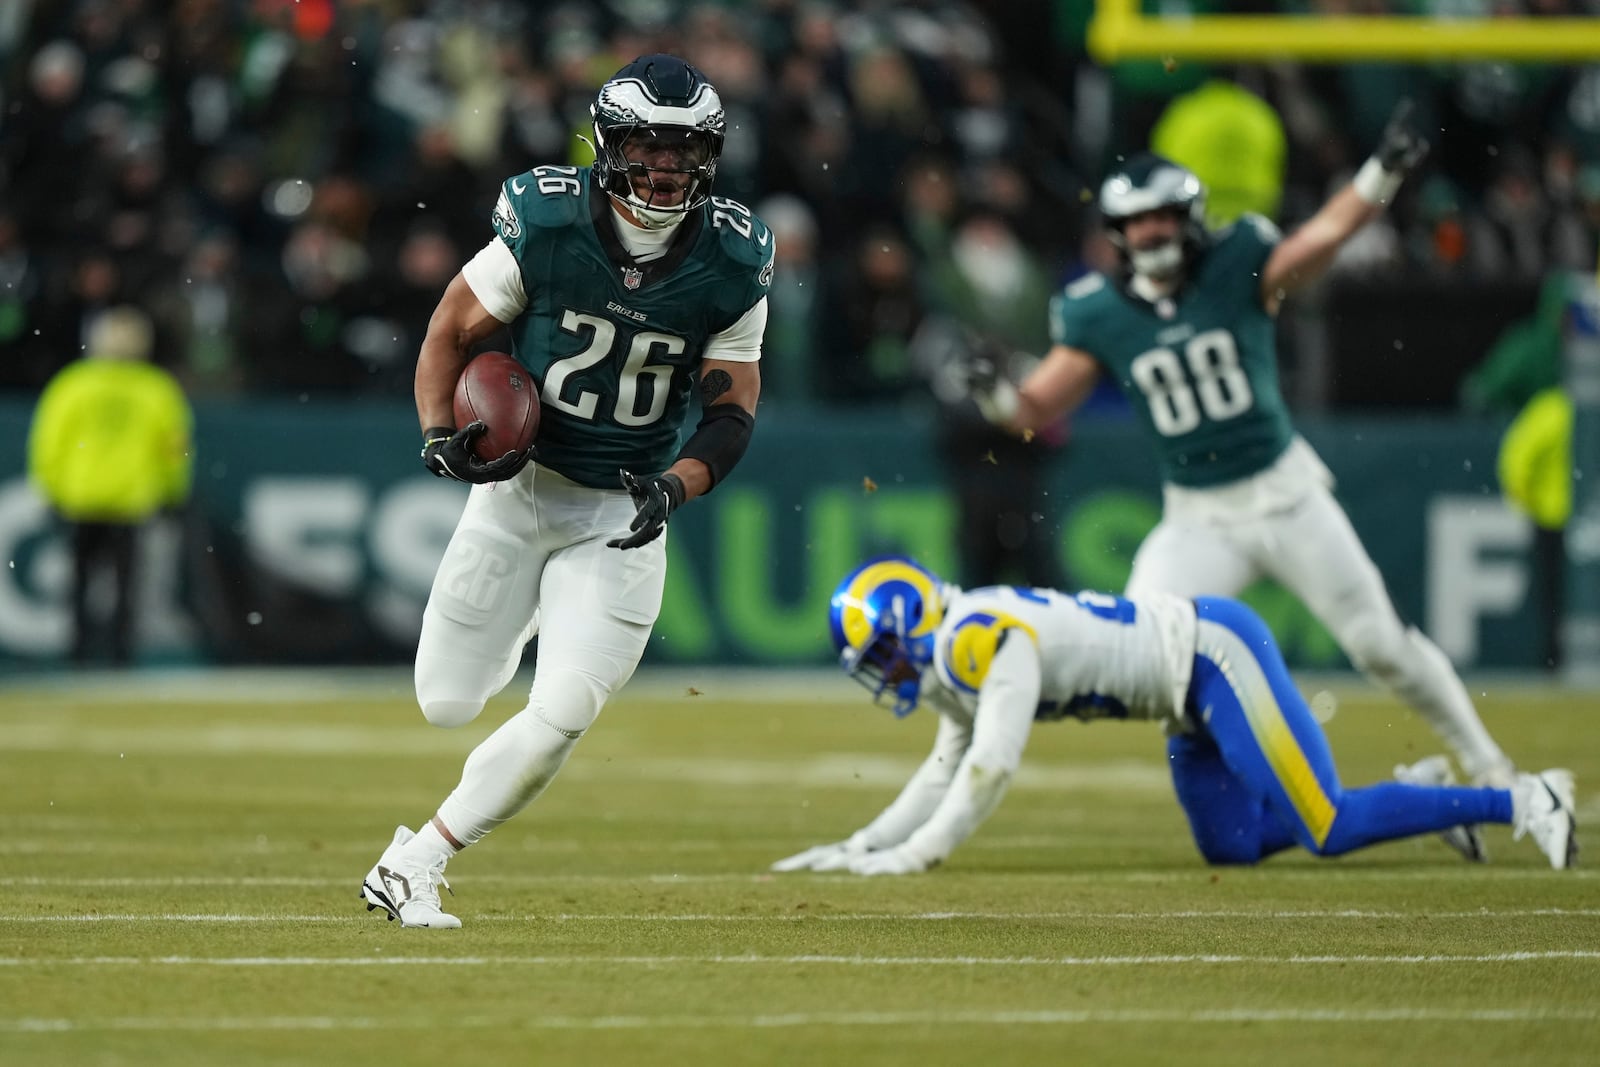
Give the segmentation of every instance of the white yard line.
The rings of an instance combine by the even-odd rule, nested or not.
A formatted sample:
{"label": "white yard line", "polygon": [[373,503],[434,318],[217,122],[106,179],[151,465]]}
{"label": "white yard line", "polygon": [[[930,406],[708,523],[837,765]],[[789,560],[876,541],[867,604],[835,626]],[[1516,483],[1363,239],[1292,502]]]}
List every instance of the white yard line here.
{"label": "white yard line", "polygon": [[[208,756],[369,758],[397,756],[448,755],[469,750],[489,732],[490,724],[447,737],[419,722],[391,727],[349,724],[298,725],[225,719],[196,725],[133,725],[69,721],[0,722],[0,753],[61,752],[110,757],[204,755]],[[894,756],[861,752],[838,752],[808,757],[735,758],[643,756],[573,759],[563,770],[563,780],[685,783],[697,786],[764,788],[777,783],[838,789],[892,789],[902,785],[921,763],[917,754]],[[1119,759],[1070,764],[1035,762],[1021,766],[1014,781],[1024,788],[1068,791],[1133,790],[1170,791],[1170,774],[1158,754],[1146,759]]]}
{"label": "white yard line", "polygon": [[630,966],[838,966],[855,968],[948,967],[1098,968],[1197,965],[1302,966],[1483,964],[1541,962],[1556,960],[1600,960],[1600,950],[1574,950],[1457,955],[1441,954],[1418,955],[1334,954],[1273,956],[1267,955],[1197,954],[1059,957],[1029,956],[862,956],[826,954],[778,955],[671,955],[649,956],[570,955],[496,956],[222,957],[169,956],[165,957],[111,956],[46,958],[0,957],[0,967],[39,968],[81,967],[234,968],[419,966],[448,966],[452,967],[594,965],[607,967]]}
{"label": "white yard line", "polygon": [[1600,1017],[1596,1009],[1443,1009],[1427,1007],[1395,1007],[1379,1009],[1267,1009],[1016,1011],[863,1012],[802,1012],[764,1015],[468,1016],[451,1016],[448,1022],[414,1014],[390,1018],[309,1016],[214,1017],[194,1018],[143,1016],[88,1018],[0,1018],[0,1032],[41,1034],[108,1031],[203,1032],[262,1031],[431,1031],[445,1025],[452,1031],[493,1029],[534,1030],[760,1029],[842,1027],[1028,1026],[1239,1024],[1413,1024],[1421,1022],[1474,1023],[1590,1023]]}
{"label": "white yard line", "polygon": [[[1276,910],[1195,910],[1135,912],[991,912],[979,911],[834,913],[730,914],[573,913],[473,916],[473,923],[604,922],[656,923],[773,923],[827,922],[846,923],[990,921],[1146,921],[1234,919],[1259,920],[1369,920],[1373,919],[1494,920],[1545,917],[1600,918],[1600,909],[1533,908],[1529,909],[1483,909],[1450,912],[1338,909]],[[170,913],[104,913],[77,915],[0,915],[0,924],[176,923],[225,924],[342,923],[363,918],[358,907],[348,915],[312,914]]]}
{"label": "white yard line", "polygon": [[[500,886],[595,885],[707,885],[782,884],[798,890],[817,885],[869,885],[869,880],[854,874],[774,874],[747,872],[603,874],[557,873],[477,874],[461,876],[463,883]],[[248,877],[199,875],[158,877],[86,877],[0,876],[0,888],[133,888],[170,889],[190,887],[257,888],[359,889],[359,876],[323,877]],[[1196,864],[1195,871],[1055,871],[991,873],[978,870],[952,870],[939,877],[963,883],[979,877],[1009,885],[1046,884],[1138,885],[1190,884],[1210,879],[1212,871]],[[1371,882],[1439,882],[1442,868],[1432,867],[1401,871],[1390,868],[1368,870],[1341,864],[1335,870],[1326,865],[1284,866],[1252,871],[1230,872],[1230,877],[1242,879],[1257,877],[1277,881],[1310,880],[1324,882],[1333,877],[1340,883]],[[1471,867],[1458,863],[1447,868],[1480,883],[1551,879],[1584,882],[1600,878],[1600,868],[1553,872],[1547,867]]]}
{"label": "white yard line", "polygon": [[[63,698],[92,703],[119,704],[137,700],[189,703],[301,703],[339,698],[392,699],[403,704],[414,700],[411,665],[407,663],[372,667],[153,667],[122,671],[111,670],[15,672],[0,678],[0,696],[8,700],[37,699],[44,703],[59,703]],[[777,700],[858,704],[866,698],[861,689],[830,664],[807,667],[759,668],[720,666],[642,666],[615,700],[672,698],[726,700],[767,704]],[[1521,704],[1571,700],[1595,695],[1595,687],[1567,683],[1538,672],[1484,672],[1471,676],[1469,687],[1474,696],[1503,698]],[[1382,702],[1388,699],[1352,671],[1300,671],[1295,675],[1302,692],[1328,689],[1341,701]],[[507,694],[526,692],[532,680],[532,671],[524,667],[505,688]]]}
{"label": "white yard line", "polygon": [[[391,701],[398,707],[414,706],[414,685],[410,665],[399,666],[324,668],[154,668],[131,671],[98,671],[20,674],[0,678],[0,697],[15,706],[32,702],[42,707],[67,701],[88,706],[117,705],[143,701],[173,704],[299,704],[340,700]],[[861,704],[866,698],[861,688],[835,668],[739,668],[709,667],[643,667],[612,702],[622,708],[631,700],[688,700],[743,701],[766,706],[778,701],[829,704]],[[528,691],[533,672],[523,668],[504,689],[502,700]]]}

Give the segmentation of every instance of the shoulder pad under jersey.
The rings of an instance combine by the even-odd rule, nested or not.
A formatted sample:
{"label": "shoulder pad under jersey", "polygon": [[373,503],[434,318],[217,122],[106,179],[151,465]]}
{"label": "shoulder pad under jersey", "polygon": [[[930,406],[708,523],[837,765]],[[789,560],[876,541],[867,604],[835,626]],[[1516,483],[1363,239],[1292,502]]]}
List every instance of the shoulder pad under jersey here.
{"label": "shoulder pad under jersey", "polygon": [[758,283],[764,288],[770,285],[775,242],[774,235],[764,222],[742,203],[728,198],[712,196],[706,206],[709,224],[718,235],[720,247],[727,256],[736,263],[756,269],[759,273]]}
{"label": "shoulder pad under jersey", "polygon": [[1020,619],[1001,610],[995,610],[980,602],[969,605],[958,605],[958,610],[943,622],[936,638],[935,662],[942,680],[959,692],[976,693],[986,678],[1002,639],[1008,631],[1018,630],[1026,634],[1029,640],[1037,642],[1037,634],[1032,626]]}

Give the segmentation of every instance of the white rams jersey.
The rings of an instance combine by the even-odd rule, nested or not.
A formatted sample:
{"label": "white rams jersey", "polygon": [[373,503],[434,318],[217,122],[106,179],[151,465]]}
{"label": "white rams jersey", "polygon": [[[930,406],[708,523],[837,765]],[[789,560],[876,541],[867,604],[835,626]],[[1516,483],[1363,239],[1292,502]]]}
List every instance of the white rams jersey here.
{"label": "white rams jersey", "polygon": [[[1195,611],[1191,601],[1164,595],[1146,596],[1135,602],[1107,594],[1084,592],[1073,595],[1053,590],[1012,587],[985,587],[959,593],[947,606],[947,613],[937,633],[933,667],[924,678],[923,692],[946,714],[962,714],[969,722],[992,670],[1002,638],[1024,639],[1036,647],[1040,669],[1038,700],[1032,717],[1037,721],[1110,718],[1163,721],[1170,729],[1180,724],[1195,651]],[[937,699],[947,691],[957,699]],[[928,692],[931,681],[937,681],[936,692]]]}
{"label": "white rams jersey", "polygon": [[987,587],[954,593],[935,636],[934,661],[921,677],[920,701],[941,713],[933,750],[896,799],[860,832],[858,842],[869,849],[903,848],[919,870],[940,861],[972,833],[998,803],[1019,764],[1034,721],[1069,717],[1156,720],[1172,733],[1189,729],[1183,710],[1197,643],[1196,613],[1193,602],[1161,593],[1134,601],[1099,593],[1068,594],[1046,589]]}

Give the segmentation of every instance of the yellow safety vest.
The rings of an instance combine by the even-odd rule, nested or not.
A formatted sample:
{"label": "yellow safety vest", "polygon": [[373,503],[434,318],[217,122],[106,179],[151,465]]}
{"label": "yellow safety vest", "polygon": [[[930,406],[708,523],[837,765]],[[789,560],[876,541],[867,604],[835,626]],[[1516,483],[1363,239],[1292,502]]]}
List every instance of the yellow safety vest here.
{"label": "yellow safety vest", "polygon": [[164,506],[178,505],[188,498],[192,475],[192,411],[179,385],[169,373],[148,363],[86,358],[63,369],[46,385],[35,412],[29,439],[29,476],[36,489],[63,516],[72,521],[135,522],[144,520]]}
{"label": "yellow safety vest", "polygon": [[1498,471],[1502,489],[1508,501],[1542,527],[1553,530],[1564,528],[1572,511],[1572,462],[1571,447],[1574,415],[1572,402],[1561,387],[1551,387],[1535,394],[1513,420],[1503,436],[1498,457]]}

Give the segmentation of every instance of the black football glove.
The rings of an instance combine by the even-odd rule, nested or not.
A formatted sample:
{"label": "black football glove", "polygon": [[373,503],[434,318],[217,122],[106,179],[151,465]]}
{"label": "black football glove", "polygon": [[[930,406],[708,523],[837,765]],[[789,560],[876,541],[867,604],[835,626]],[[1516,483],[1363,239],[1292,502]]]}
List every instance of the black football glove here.
{"label": "black football glove", "polygon": [[1396,106],[1385,127],[1373,156],[1386,171],[1398,175],[1406,175],[1416,168],[1428,154],[1430,147],[1429,143],[1414,126],[1414,105],[1410,99],[1402,99]]}
{"label": "black football glove", "polygon": [[446,427],[433,427],[425,431],[421,457],[426,468],[437,476],[467,483],[479,484],[507,480],[520,472],[533,455],[533,447],[521,453],[512,452],[489,462],[476,457],[471,448],[472,442],[488,430],[483,421],[475,421],[459,430]]}
{"label": "black football glove", "polygon": [[607,547],[630,549],[650,543],[660,536],[666,526],[672,512],[684,502],[685,488],[678,476],[668,473],[641,479],[627,470],[621,470],[620,475],[623,486],[629,492],[638,510],[630,525],[632,532],[629,536],[608,541]]}

